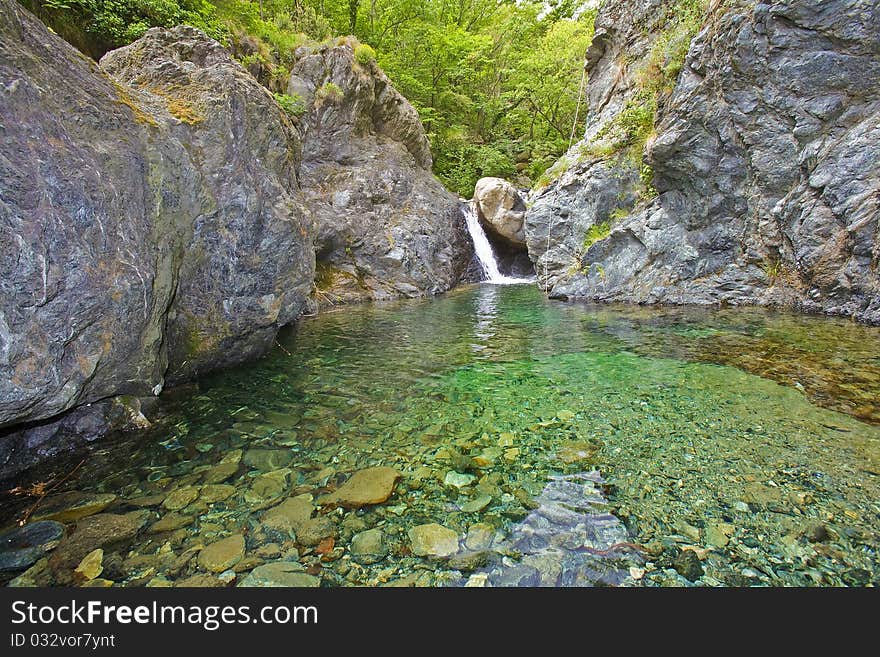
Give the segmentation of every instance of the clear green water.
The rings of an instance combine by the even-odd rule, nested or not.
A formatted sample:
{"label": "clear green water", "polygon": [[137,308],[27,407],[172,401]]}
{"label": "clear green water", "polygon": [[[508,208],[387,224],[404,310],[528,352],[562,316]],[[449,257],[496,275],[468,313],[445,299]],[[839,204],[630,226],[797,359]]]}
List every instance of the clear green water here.
{"label": "clear green water", "polygon": [[[247,554],[237,569],[240,580],[251,566],[280,559],[295,560],[327,586],[394,583],[424,585],[462,584],[473,566],[414,556],[407,531],[416,525],[437,521],[464,538],[474,523],[485,523],[497,530],[496,545],[522,522],[551,476],[599,470],[610,511],[625,523],[629,541],[642,547],[643,559],[633,560],[625,585],[863,585],[880,581],[880,428],[880,330],[843,321],[748,309],[709,310],[600,307],[547,301],[534,287],[481,285],[456,291],[443,298],[350,307],[299,323],[265,359],[170,393],[152,433],[96,450],[63,488],[115,493],[117,511],[130,510],[124,501],[204,483],[205,473],[238,450],[276,449],[282,462],[242,464],[226,481],[236,492],[221,502],[195,501],[177,513],[186,517],[183,527],[164,533],[143,532],[115,549],[104,576],[122,585],[181,581],[200,572],[195,559],[181,569],[179,556],[235,531],[247,535]],[[278,501],[278,491],[264,498],[253,491],[256,479],[281,465],[291,471],[283,474],[283,495],[333,492],[354,471],[379,464],[396,468],[404,475],[388,502],[357,511],[318,507],[334,526],[335,542],[317,548],[268,534],[260,524],[265,509]],[[389,554],[378,563],[358,564],[350,556],[352,534],[375,526],[383,529]],[[672,569],[683,548],[699,555],[702,575],[685,579]],[[475,476],[473,483],[460,488],[443,483],[449,471]],[[520,554],[505,548],[487,558],[513,568]],[[492,498],[481,511],[464,512],[460,507],[481,496]],[[161,505],[148,507],[157,519],[167,512]]]}

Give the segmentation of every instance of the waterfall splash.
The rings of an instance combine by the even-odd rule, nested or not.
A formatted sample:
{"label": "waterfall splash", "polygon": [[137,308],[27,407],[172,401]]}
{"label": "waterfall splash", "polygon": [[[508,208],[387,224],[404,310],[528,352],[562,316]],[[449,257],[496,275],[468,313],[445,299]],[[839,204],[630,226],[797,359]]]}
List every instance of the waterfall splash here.
{"label": "waterfall splash", "polygon": [[480,224],[473,202],[468,202],[465,211],[468,230],[474,244],[475,251],[486,278],[485,282],[503,285],[531,283],[535,282],[535,278],[521,278],[506,276],[501,273],[491,245],[485,232]]}

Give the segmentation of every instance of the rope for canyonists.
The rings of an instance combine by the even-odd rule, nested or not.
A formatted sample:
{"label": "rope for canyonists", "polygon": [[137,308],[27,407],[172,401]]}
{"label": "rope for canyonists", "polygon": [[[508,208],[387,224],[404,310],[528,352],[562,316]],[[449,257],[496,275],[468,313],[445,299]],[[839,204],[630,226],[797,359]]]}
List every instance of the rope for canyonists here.
{"label": "rope for canyonists", "polygon": [[[579,116],[579,112],[582,100],[587,74],[587,60],[585,59],[578,91],[576,110],[570,135],[567,152],[571,149],[576,128]],[[544,265],[545,273],[545,279],[547,279],[549,274],[549,254],[551,243],[551,236],[555,214],[551,213],[550,220],[548,224],[548,228],[547,245],[544,256],[545,261]],[[554,203],[558,195],[559,186],[557,185],[552,193]]]}

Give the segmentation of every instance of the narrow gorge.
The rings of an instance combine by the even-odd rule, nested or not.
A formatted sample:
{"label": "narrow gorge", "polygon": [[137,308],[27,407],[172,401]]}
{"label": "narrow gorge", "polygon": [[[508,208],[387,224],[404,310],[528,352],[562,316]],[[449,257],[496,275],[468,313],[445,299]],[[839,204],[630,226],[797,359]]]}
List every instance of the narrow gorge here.
{"label": "narrow gorge", "polygon": [[[130,35],[93,36],[103,14],[80,26],[53,4],[0,0],[0,490],[0,581],[11,586],[877,586],[880,582],[880,12],[873,0],[672,0],[480,3],[472,21],[453,19],[430,32],[435,2],[399,19],[426,21],[383,57],[353,34],[385,35],[365,3],[352,3],[351,36],[308,37],[347,22],[321,6],[286,8],[245,2],[189,9]],[[512,65],[501,58],[524,23],[547,37]],[[469,141],[449,116],[464,116],[486,134]],[[477,102],[463,91],[478,78],[496,95]],[[215,16],[238,17],[215,34]]]}

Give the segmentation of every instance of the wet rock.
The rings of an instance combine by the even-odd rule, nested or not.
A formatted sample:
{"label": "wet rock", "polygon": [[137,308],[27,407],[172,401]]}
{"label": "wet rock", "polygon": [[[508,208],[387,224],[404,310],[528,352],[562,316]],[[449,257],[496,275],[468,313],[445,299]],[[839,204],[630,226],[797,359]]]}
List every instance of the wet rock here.
{"label": "wet rock", "polygon": [[205,503],[210,504],[225,500],[235,493],[236,490],[234,486],[228,485],[217,485],[215,484],[202,486],[199,492],[199,500]]}
{"label": "wet rock", "polygon": [[265,512],[261,521],[262,525],[269,530],[286,534],[297,533],[302,526],[310,519],[315,509],[312,494],[303,494],[288,499]]}
{"label": "wet rock", "polygon": [[214,588],[227,586],[218,577],[202,573],[198,573],[191,576],[174,582],[174,586],[180,588]]}
{"label": "wet rock", "polygon": [[307,520],[300,525],[296,532],[297,541],[301,544],[307,546],[316,546],[324,539],[337,536],[337,529],[335,524],[328,516],[318,516],[318,517]]}
{"label": "wet rock", "polygon": [[318,500],[320,504],[334,503],[347,508],[357,508],[370,505],[380,504],[388,500],[392,493],[396,482],[401,476],[399,472],[391,468],[385,467],[374,467],[355,472],[337,491]]}
{"label": "wet rock", "polygon": [[125,500],[125,503],[136,507],[145,508],[159,506],[165,499],[168,495],[160,494],[141,496]]}
{"label": "wet rock", "polygon": [[245,465],[265,472],[269,472],[283,468],[290,464],[293,458],[293,452],[286,450],[264,449],[251,449],[244,453],[242,461]]}
{"label": "wet rock", "polygon": [[104,553],[103,549],[98,548],[86,555],[75,569],[73,577],[74,581],[81,583],[93,580],[99,576],[103,571],[103,559]]}
{"label": "wet rock", "polygon": [[9,587],[42,587],[49,586],[54,583],[54,579],[52,571],[48,564],[48,558],[42,557],[23,573],[12,579],[8,584]]}
{"label": "wet rock", "polygon": [[198,559],[199,565],[206,570],[216,573],[220,573],[234,566],[244,557],[245,545],[245,538],[240,534],[235,534],[206,546],[199,554]]}
{"label": "wet rock", "polygon": [[231,462],[229,463],[221,463],[206,471],[203,477],[204,484],[218,484],[228,479],[238,471],[239,467],[238,462]]}
{"label": "wet rock", "polygon": [[283,561],[266,564],[259,566],[246,575],[237,586],[242,587],[318,587],[320,583],[320,578],[305,573],[302,565],[294,562]]}
{"label": "wet rock", "polygon": [[711,523],[706,526],[706,542],[713,547],[722,548],[726,547],[730,541],[729,537],[733,532],[734,529],[732,525]]}
{"label": "wet rock", "polygon": [[536,567],[527,565],[517,565],[504,569],[497,573],[491,573],[489,581],[493,587],[535,587],[540,585],[541,581],[541,573]]}
{"label": "wet rock", "polygon": [[587,465],[596,455],[601,448],[601,445],[588,441],[569,441],[562,444],[557,451],[557,458],[563,463],[568,465],[575,464]]}
{"label": "wet rock", "polygon": [[452,569],[468,572],[484,567],[488,562],[489,554],[485,551],[462,551],[452,556],[447,563],[447,566]]}
{"label": "wet rock", "polygon": [[84,517],[101,512],[113,503],[117,499],[116,495],[108,494],[87,493],[76,491],[70,491],[52,497],[46,498],[32,515],[32,520],[52,520],[64,523],[72,523]]}
{"label": "wet rock", "polygon": [[149,527],[148,531],[152,533],[156,533],[172,531],[188,526],[194,522],[194,517],[171,512],[165,515]]}
{"label": "wet rock", "polygon": [[476,478],[474,475],[458,473],[459,472],[451,471],[446,474],[444,479],[444,483],[449,486],[452,486],[456,488],[461,488],[469,486],[474,482]]}
{"label": "wet rock", "polygon": [[171,511],[179,510],[185,507],[198,498],[199,494],[199,488],[195,486],[184,486],[173,491],[167,496],[163,502],[162,506]]}
{"label": "wet rock", "polygon": [[459,548],[457,533],[450,529],[436,523],[430,523],[411,528],[408,533],[411,543],[413,553],[419,556],[436,557],[447,557],[457,552]]}
{"label": "wet rock", "polygon": [[50,566],[62,583],[69,581],[73,570],[88,553],[98,548],[103,548],[132,539],[150,519],[151,515],[149,511],[141,510],[125,514],[113,514],[103,513],[85,517],[78,521],[73,531],[62,540],[49,559]]}
{"label": "wet rock", "polygon": [[673,562],[674,569],[681,575],[691,581],[696,581],[705,573],[699,558],[693,550],[682,550]]}
{"label": "wet rock", "polygon": [[481,511],[487,507],[491,503],[492,499],[491,495],[481,495],[465,503],[461,507],[461,511],[465,513],[476,513]]}
{"label": "wet rock", "polygon": [[12,528],[0,534],[0,572],[22,570],[37,562],[45,553],[57,546],[64,535],[64,526],[58,522],[49,520],[28,523],[22,527]]}
{"label": "wet rock", "polygon": [[254,479],[250,489],[246,492],[244,497],[246,502],[253,507],[259,509],[270,505],[287,493],[289,486],[289,480],[290,470],[286,469],[281,469],[258,476]]}
{"label": "wet rock", "polygon": [[820,543],[825,542],[831,539],[831,535],[826,525],[821,523],[817,523],[809,527],[804,534],[808,541],[812,543]]}
{"label": "wet rock", "polygon": [[491,546],[495,532],[495,527],[486,523],[477,523],[469,527],[465,542],[465,546],[470,550],[475,551],[481,551],[486,550]]}
{"label": "wet rock", "polygon": [[350,551],[353,559],[359,563],[367,565],[377,563],[386,557],[388,552],[383,531],[379,528],[375,528],[358,533],[353,536],[350,547]]}
{"label": "wet rock", "polygon": [[694,542],[699,542],[701,536],[700,529],[688,523],[682,519],[679,519],[674,522],[674,529],[682,535]]}

